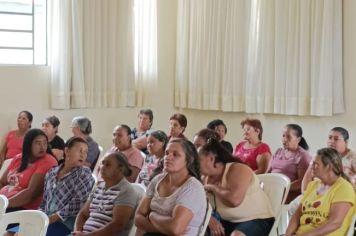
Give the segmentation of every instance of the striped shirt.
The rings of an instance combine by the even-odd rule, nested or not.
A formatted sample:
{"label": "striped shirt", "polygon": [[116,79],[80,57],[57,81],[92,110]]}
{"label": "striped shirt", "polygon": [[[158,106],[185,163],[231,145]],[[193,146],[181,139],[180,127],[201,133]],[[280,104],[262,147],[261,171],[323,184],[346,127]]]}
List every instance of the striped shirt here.
{"label": "striped shirt", "polygon": [[[98,183],[97,187],[89,197],[90,202],[91,200],[89,211],[89,217],[85,223],[83,227],[83,232],[93,232],[105,226],[112,221],[113,215],[113,208],[116,206],[126,206],[136,208],[142,196],[142,194],[136,191],[124,177],[119,183],[105,190],[105,182]],[[121,236],[128,235],[133,223],[134,214],[134,210],[132,214],[129,218],[129,223],[125,226],[124,230],[114,236]]]}

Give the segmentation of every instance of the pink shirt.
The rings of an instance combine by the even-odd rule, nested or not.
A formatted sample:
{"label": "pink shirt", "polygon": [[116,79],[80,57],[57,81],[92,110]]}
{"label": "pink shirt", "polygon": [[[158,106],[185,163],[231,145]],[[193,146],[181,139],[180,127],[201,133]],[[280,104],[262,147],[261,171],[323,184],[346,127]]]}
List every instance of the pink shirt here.
{"label": "pink shirt", "polygon": [[236,145],[236,146],[234,150],[234,156],[237,156],[244,162],[254,170],[258,169],[257,164],[257,156],[261,154],[268,153],[272,154],[268,145],[264,143],[259,143],[261,144],[256,147],[252,148],[245,148],[244,146],[247,141],[243,141]]}
{"label": "pink shirt", "polygon": [[[132,147],[129,148],[124,151],[121,151],[127,158],[127,159],[128,162],[131,166],[136,167],[141,170],[144,161],[144,157],[141,153],[141,151],[136,148]],[[108,150],[106,154],[118,151],[120,151],[116,146],[114,146]]]}
{"label": "pink shirt", "polygon": [[292,182],[298,179],[298,169],[302,169],[306,171],[308,167],[311,160],[311,156],[310,156],[309,152],[300,147],[296,150],[296,151],[292,153],[287,150],[288,149],[281,148],[277,149],[275,153],[272,158],[271,167],[271,173],[280,173],[285,175],[290,178],[291,182]]}
{"label": "pink shirt", "polygon": [[[22,156],[20,153],[19,155],[15,156],[11,162],[8,168],[8,173],[7,177],[8,185],[7,185],[0,189],[0,194],[4,195],[8,198],[10,198],[28,187],[30,181],[33,174],[40,174],[44,176],[48,171],[48,170],[57,165],[57,162],[55,158],[48,154],[40,158],[34,162],[28,165],[28,167],[23,171],[19,173],[18,170],[21,164]],[[22,207],[29,209],[37,209],[42,201],[42,195],[35,199],[30,203]]]}
{"label": "pink shirt", "polygon": [[6,141],[6,145],[7,151],[5,155],[6,159],[8,159],[12,158],[18,154],[22,153],[23,137],[18,137],[16,133],[16,130],[13,130],[8,133],[5,139]]}

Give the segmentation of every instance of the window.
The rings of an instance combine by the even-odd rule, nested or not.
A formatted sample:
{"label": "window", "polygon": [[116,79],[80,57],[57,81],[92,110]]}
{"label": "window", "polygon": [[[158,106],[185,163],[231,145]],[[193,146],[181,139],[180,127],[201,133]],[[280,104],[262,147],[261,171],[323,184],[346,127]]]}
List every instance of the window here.
{"label": "window", "polygon": [[47,63],[46,48],[47,48],[46,35],[47,19],[46,12],[46,0],[0,0],[0,64],[16,64],[39,65],[43,65]]}

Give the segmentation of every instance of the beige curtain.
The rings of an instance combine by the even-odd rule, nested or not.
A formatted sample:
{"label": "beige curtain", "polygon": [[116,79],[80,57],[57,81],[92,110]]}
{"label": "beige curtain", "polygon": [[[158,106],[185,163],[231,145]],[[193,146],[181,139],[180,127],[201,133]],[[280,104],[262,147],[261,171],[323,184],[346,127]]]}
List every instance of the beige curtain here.
{"label": "beige curtain", "polygon": [[[149,102],[148,96],[150,89],[145,87],[149,80],[155,81],[157,73],[156,56],[156,16],[155,12],[156,4],[154,0],[147,0],[144,5],[141,0],[78,0],[74,1],[64,0],[50,0],[49,4],[50,14],[50,60],[52,72],[51,83],[51,101],[52,107],[61,109],[93,107],[111,107],[144,105]],[[149,27],[149,33],[143,32],[141,27]],[[145,40],[149,40],[149,46],[143,45]],[[136,13],[145,13],[139,17]]]}
{"label": "beige curtain", "polygon": [[243,111],[249,113],[269,113],[295,115],[310,115],[327,116],[344,112],[342,68],[342,1],[324,0],[311,1],[307,0],[296,1],[292,0],[222,0],[218,1],[210,0],[183,0],[178,2],[177,65],[177,71],[175,91],[175,105],[182,108],[190,108],[229,111]]}

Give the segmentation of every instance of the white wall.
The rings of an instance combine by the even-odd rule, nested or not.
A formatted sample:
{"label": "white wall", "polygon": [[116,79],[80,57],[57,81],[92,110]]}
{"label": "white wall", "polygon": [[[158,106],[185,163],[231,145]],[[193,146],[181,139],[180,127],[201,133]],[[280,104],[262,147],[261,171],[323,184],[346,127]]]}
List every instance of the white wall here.
{"label": "white wall", "polygon": [[[229,113],[193,110],[185,110],[181,111],[188,116],[188,124],[186,135],[191,138],[196,131],[203,127],[211,120],[217,118],[223,119],[228,127],[228,134],[226,139],[235,144],[241,139],[240,121],[248,116],[258,118],[262,120],[264,128],[263,140],[269,143],[273,151],[280,146],[281,130],[286,123],[299,123],[303,128],[305,137],[313,151],[325,145],[328,131],[334,126],[342,126],[348,129],[351,135],[351,148],[356,149],[356,101],[356,65],[356,23],[356,0],[344,0],[344,74],[346,109],[344,114],[331,117],[306,117],[271,115],[248,115],[244,113]],[[46,67],[8,67],[0,67],[0,134],[1,138],[8,130],[16,127],[16,117],[19,110],[27,109],[33,113],[34,117],[33,127],[39,127],[43,118],[49,115],[55,114],[61,119],[60,134],[65,139],[70,136],[70,122],[73,116],[80,115],[88,116],[93,122],[93,136],[105,149],[111,145],[111,138],[112,128],[117,124],[125,123],[131,126],[135,126],[137,113],[140,108],[93,109],[51,110],[49,106],[49,85],[50,69]],[[152,108],[154,112],[154,127],[167,130],[169,116],[176,110],[173,106],[173,89],[175,73],[175,56],[176,6],[177,0],[158,0],[158,43],[159,85],[156,92],[157,96],[153,99]]]}

